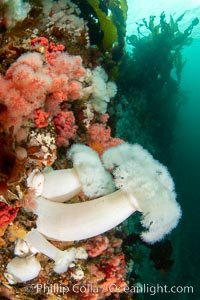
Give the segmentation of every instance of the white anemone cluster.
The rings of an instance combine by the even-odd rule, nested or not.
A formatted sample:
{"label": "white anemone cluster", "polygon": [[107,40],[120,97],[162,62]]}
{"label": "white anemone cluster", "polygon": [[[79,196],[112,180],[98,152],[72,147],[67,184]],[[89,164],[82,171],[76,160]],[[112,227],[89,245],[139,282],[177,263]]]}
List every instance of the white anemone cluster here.
{"label": "white anemone cluster", "polygon": [[[150,153],[137,144],[132,145],[126,143],[110,148],[104,152],[101,161],[95,151],[84,145],[80,144],[73,145],[67,154],[68,159],[73,161],[73,169],[51,171],[43,174],[36,172],[29,177],[28,182],[30,188],[37,188],[37,194],[33,211],[38,217],[36,222],[37,228],[29,232],[24,239],[25,244],[21,243],[15,251],[16,256],[7,266],[7,277],[12,284],[36,277],[40,270],[40,265],[31,253],[30,245],[55,261],[54,271],[59,274],[65,272],[70,266],[73,261],[81,257],[87,260],[87,255],[76,248],[72,248],[62,251],[53,246],[47,239],[61,241],[75,241],[85,239],[99,235],[117,226],[125,220],[136,211],[140,211],[142,215],[141,223],[147,230],[142,232],[141,237],[144,241],[151,244],[160,240],[176,226],[181,216],[181,209],[176,200],[176,195],[173,181],[166,167],[153,158]],[[81,191],[89,198],[98,197],[91,200],[78,203],[63,203]],[[83,271],[77,269],[74,279],[83,278]],[[20,271],[23,267],[25,271],[22,276]],[[112,176],[106,169],[110,169]],[[32,264],[33,268],[29,271]]]}
{"label": "white anemone cluster", "polygon": [[70,1],[71,0],[67,0],[65,1],[59,1],[55,3],[55,1],[51,9],[51,16],[48,17],[49,21],[47,25],[47,30],[51,32],[52,28],[57,26],[58,30],[66,30],[71,37],[71,42],[75,41],[82,36],[83,32],[85,34],[85,38],[87,42],[87,44],[88,48],[90,44],[89,33],[88,35],[89,30],[86,21],[82,18],[80,16],[81,12],[77,5]]}
{"label": "white anemone cluster", "polygon": [[117,87],[114,81],[108,81],[108,76],[105,71],[100,65],[93,70],[92,75],[92,94],[90,99],[95,111],[100,113],[103,114],[107,111],[107,106],[110,101],[110,99],[114,97],[115,96],[117,92]]}

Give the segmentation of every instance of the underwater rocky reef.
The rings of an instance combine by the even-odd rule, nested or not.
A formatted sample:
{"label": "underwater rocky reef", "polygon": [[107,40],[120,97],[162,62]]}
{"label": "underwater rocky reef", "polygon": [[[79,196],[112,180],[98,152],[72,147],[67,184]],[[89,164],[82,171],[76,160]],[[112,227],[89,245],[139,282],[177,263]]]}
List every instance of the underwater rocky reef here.
{"label": "underwater rocky reef", "polygon": [[[138,26],[138,36],[126,37],[126,22],[128,6],[125,0],[47,1],[43,0],[13,1],[0,0],[0,207],[0,299],[98,300],[103,299],[144,299],[134,289],[141,286],[143,261],[152,260],[154,269],[167,273],[173,264],[173,247],[168,239],[163,240],[177,225],[182,214],[180,206],[176,200],[175,184],[167,168],[162,163],[167,164],[164,154],[168,151],[176,118],[176,111],[182,100],[178,90],[184,63],[181,50],[192,42],[191,33],[198,22],[195,18],[184,32],[180,32],[178,26],[184,16],[167,23],[164,12],[160,17],[160,23],[155,25],[153,16]],[[149,35],[141,36],[140,26],[145,26],[149,31]],[[125,50],[126,41],[134,47],[131,54]],[[170,73],[175,69],[177,78],[173,78]]]}

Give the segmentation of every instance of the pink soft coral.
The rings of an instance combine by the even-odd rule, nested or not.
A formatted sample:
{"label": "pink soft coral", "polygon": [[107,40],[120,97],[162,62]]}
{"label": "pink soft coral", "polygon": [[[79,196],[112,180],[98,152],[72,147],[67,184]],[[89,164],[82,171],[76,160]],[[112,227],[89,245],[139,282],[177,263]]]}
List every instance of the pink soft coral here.
{"label": "pink soft coral", "polygon": [[4,77],[0,77],[0,94],[1,104],[5,107],[4,111],[0,113],[0,120],[5,129],[7,129],[12,126],[20,126],[24,118],[29,116],[34,110],[34,109],[38,108],[44,104],[46,94],[51,83],[51,78],[46,75],[41,73],[40,69],[43,64],[42,54],[36,53],[28,53],[23,55],[14,63],[11,66],[7,71]]}
{"label": "pink soft coral", "polygon": [[15,127],[15,131],[22,125],[23,121],[30,117],[33,118],[33,112],[37,109],[44,109],[54,117],[60,110],[60,104],[64,101],[72,101],[82,97],[82,82],[81,77],[85,75],[86,72],[82,65],[82,60],[80,56],[72,56],[66,53],[56,51],[58,50],[55,45],[49,54],[49,59],[46,63],[44,56],[40,53],[34,52],[29,52],[20,56],[15,63],[13,63],[7,71],[5,75],[0,77],[0,102],[1,106],[0,117],[0,121],[3,127],[7,130],[13,125]]}
{"label": "pink soft coral", "polygon": [[52,82],[49,91],[50,95],[47,97],[45,105],[46,105],[46,110],[54,115],[59,112],[59,104],[65,101],[71,101],[79,99],[83,96],[82,89],[82,84],[80,80],[86,73],[85,69],[82,66],[82,60],[80,56],[71,56],[66,53],[61,53],[57,52],[55,53],[50,53],[49,56],[53,58],[49,60],[49,65],[44,68],[43,72],[48,75],[52,78]]}
{"label": "pink soft coral", "polygon": [[101,255],[108,247],[109,241],[107,237],[105,236],[100,235],[93,238],[89,239],[86,245],[86,249],[88,253],[89,257],[95,257]]}
{"label": "pink soft coral", "polygon": [[89,139],[89,146],[95,150],[101,155],[105,150],[111,147],[116,146],[124,142],[124,141],[118,138],[112,138],[111,135],[111,130],[109,126],[106,126],[106,124],[95,123],[91,125],[90,125],[88,129]]}

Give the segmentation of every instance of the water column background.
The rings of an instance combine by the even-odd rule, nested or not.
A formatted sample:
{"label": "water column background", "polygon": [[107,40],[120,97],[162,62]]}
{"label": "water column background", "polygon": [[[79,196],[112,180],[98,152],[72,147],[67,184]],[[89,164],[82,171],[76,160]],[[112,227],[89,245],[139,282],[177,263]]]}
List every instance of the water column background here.
{"label": "water column background", "polygon": [[[157,281],[163,284],[193,285],[195,290],[195,295],[189,295],[183,294],[174,296],[168,295],[167,299],[200,299],[200,277],[199,273],[200,263],[200,257],[199,253],[200,249],[200,151],[200,24],[194,30],[192,34],[194,41],[190,47],[185,47],[183,54],[186,59],[186,63],[183,70],[180,91],[187,99],[180,109],[177,125],[174,129],[175,140],[172,146],[171,161],[172,169],[178,195],[178,200],[181,204],[183,211],[183,217],[178,227],[171,236],[174,249],[174,255],[176,258],[175,264],[171,272],[166,276],[158,275]],[[140,22],[144,18],[148,19],[150,15],[158,16],[164,11],[167,16],[172,15],[174,19],[178,18],[181,14],[186,13],[179,27],[182,30],[186,29],[195,17],[200,17],[200,0],[158,0],[154,1],[138,0],[128,0],[129,6],[127,27],[127,35],[136,34],[136,22]],[[159,300],[159,295],[155,297]]]}

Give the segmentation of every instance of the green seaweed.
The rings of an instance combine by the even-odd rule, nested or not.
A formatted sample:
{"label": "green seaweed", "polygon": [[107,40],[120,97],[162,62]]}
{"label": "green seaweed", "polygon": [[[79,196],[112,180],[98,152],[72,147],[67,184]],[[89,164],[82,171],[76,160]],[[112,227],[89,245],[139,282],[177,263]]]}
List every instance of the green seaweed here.
{"label": "green seaweed", "polygon": [[113,59],[117,61],[119,61],[123,54],[124,47],[125,45],[126,25],[127,13],[128,7],[126,1],[127,0],[110,0],[109,5],[109,9],[111,10],[112,14],[112,20],[115,25],[117,29],[118,37],[117,46],[112,53]]}
{"label": "green seaweed", "polygon": [[[136,75],[138,78],[138,71],[146,84],[151,81],[151,82],[157,78],[160,83],[164,84],[170,76],[171,69],[174,68],[177,76],[178,84],[180,84],[182,70],[185,62],[181,54],[183,47],[191,44],[192,42],[191,34],[193,29],[199,22],[198,18],[195,18],[183,33],[179,29],[178,23],[183,19],[185,13],[175,20],[171,15],[168,23],[164,11],[160,16],[160,22],[155,25],[155,16],[150,16],[149,21],[143,19],[141,24],[138,24],[138,36],[133,35],[127,38],[128,43],[132,45],[135,48],[133,50],[136,62],[134,64],[134,70],[137,74]],[[143,26],[151,33],[144,35],[141,30]],[[151,61],[152,63],[146,61]]]}
{"label": "green seaweed", "polygon": [[120,59],[123,53],[124,45],[124,40],[126,32],[126,26],[127,10],[128,8],[126,0],[112,0],[108,1],[94,0],[87,0],[93,9],[100,24],[100,27],[103,33],[102,44],[103,50],[111,52],[112,50],[113,59],[117,61]]}
{"label": "green seaweed", "polygon": [[[109,110],[111,127],[115,129],[115,135],[132,143],[136,142],[142,145],[158,158],[167,164],[170,153],[170,147],[174,138],[174,130],[177,119],[177,113],[181,105],[185,102],[186,98],[180,91],[181,74],[186,62],[182,54],[183,48],[191,44],[192,40],[191,34],[193,29],[198,23],[198,18],[193,19],[190,25],[183,31],[179,31],[179,24],[185,15],[183,14],[175,21],[172,17],[167,21],[164,13],[161,13],[159,22],[157,24],[155,16],[151,16],[148,21],[144,18],[138,26],[138,35],[131,35],[127,40],[132,46],[132,52],[126,53],[123,58],[119,68],[119,76],[117,81],[118,87],[118,94],[116,99],[110,102]],[[172,76],[175,71],[176,77]],[[145,28],[145,31],[141,30]]]}
{"label": "green seaweed", "polygon": [[112,49],[114,43],[117,42],[118,38],[117,28],[116,27],[113,23],[110,17],[106,15],[106,14],[100,7],[100,1],[98,0],[87,0],[88,2],[93,8],[97,16],[100,23],[101,28],[104,34],[103,39],[103,48],[108,50]]}

